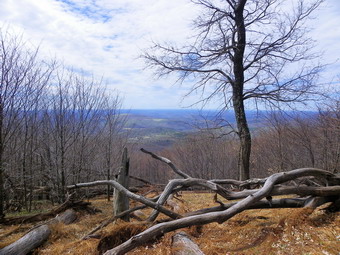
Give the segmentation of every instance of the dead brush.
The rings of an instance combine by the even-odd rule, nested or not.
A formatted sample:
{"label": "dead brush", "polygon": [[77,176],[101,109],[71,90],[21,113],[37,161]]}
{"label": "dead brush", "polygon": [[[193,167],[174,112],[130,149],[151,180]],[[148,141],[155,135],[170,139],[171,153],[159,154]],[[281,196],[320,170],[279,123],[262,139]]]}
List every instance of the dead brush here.
{"label": "dead brush", "polygon": [[102,234],[102,236],[99,242],[97,247],[97,251],[101,254],[102,254],[106,251],[115,247],[121,244],[129,239],[133,236],[139,233],[140,233],[149,227],[149,224],[144,222],[121,222],[105,229]]}

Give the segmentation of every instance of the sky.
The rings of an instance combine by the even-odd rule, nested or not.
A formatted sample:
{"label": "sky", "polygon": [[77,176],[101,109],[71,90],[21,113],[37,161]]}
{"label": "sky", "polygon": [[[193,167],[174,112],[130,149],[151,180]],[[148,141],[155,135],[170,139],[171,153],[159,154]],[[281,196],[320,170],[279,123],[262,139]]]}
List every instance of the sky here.
{"label": "sky", "polygon": [[[175,84],[176,76],[170,76],[160,79],[155,78],[152,70],[145,69],[145,63],[139,56],[152,45],[152,41],[161,42],[182,43],[192,34],[192,20],[198,15],[198,9],[188,0],[42,0],[0,0],[0,28],[8,27],[16,33],[21,34],[31,43],[40,46],[40,54],[62,61],[66,66],[89,73],[99,78],[103,77],[109,91],[117,91],[124,99],[124,108],[147,109],[174,109],[189,106],[198,99],[194,97],[182,99],[188,91],[189,84]],[[316,18],[311,24],[313,38],[317,40],[318,49],[324,52],[324,61],[331,64],[323,79],[327,82],[333,79],[334,72],[340,69],[339,61],[340,55],[340,0],[326,0],[316,14]]]}

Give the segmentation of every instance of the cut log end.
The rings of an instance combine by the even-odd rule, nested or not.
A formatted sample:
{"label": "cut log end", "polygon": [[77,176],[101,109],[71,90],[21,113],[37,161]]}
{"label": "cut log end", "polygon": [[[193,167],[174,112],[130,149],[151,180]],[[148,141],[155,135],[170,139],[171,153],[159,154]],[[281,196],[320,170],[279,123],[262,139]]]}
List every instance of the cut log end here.
{"label": "cut log end", "polygon": [[204,254],[200,249],[197,244],[192,241],[188,235],[184,232],[179,232],[172,237],[172,255],[204,255]]}
{"label": "cut log end", "polygon": [[63,224],[68,225],[76,221],[77,220],[77,216],[76,212],[72,209],[68,209],[70,210],[67,210],[63,213],[59,215],[55,218],[58,222],[65,223]]}

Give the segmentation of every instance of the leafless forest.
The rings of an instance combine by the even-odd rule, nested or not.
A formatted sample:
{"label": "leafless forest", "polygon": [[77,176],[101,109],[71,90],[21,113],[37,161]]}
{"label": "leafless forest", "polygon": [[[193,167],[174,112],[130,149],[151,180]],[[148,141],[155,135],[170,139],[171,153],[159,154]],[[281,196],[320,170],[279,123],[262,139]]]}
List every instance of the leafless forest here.
{"label": "leafless forest", "polygon": [[[299,0],[295,11],[284,16],[275,11],[281,6],[276,0],[250,1],[227,1],[220,6],[213,1],[198,0],[193,2],[204,10],[194,23],[198,32],[195,43],[178,49],[170,45],[155,44],[152,50],[142,56],[150,67],[156,69],[156,75],[163,76],[175,72],[182,82],[193,77],[197,80],[189,94],[212,87],[211,93],[202,98],[201,102],[206,103],[219,95],[224,109],[234,108],[236,124],[227,128],[199,129],[178,139],[170,146],[157,150],[150,144],[130,139],[132,130],[125,128],[130,115],[121,113],[123,100],[118,93],[106,90],[104,81],[81,71],[63,65],[56,60],[42,59],[39,50],[8,30],[0,30],[0,223],[4,226],[18,224],[17,229],[0,234],[5,239],[21,229],[23,223],[40,223],[30,227],[23,237],[0,248],[0,254],[26,254],[45,243],[58,224],[70,224],[86,213],[99,213],[88,200],[100,196],[110,203],[110,217],[101,222],[79,240],[94,240],[100,254],[123,254],[144,245],[159,241],[166,233],[213,223],[222,224],[238,214],[251,209],[307,208],[312,209],[327,204],[325,211],[330,214],[339,211],[340,127],[340,111],[339,90],[328,93],[318,89],[317,79],[324,66],[308,62],[319,58],[308,47],[313,40],[305,36],[309,30],[304,27],[304,21],[323,1],[317,0],[310,2]],[[181,196],[181,191],[212,193],[214,206],[196,209],[181,209],[179,205],[186,202]],[[245,103],[252,100],[271,107],[260,124],[253,128],[247,120]],[[186,233],[176,232],[171,240],[175,250],[180,246],[200,254],[204,254]],[[132,217],[134,221],[118,231],[127,234],[114,244],[115,234],[100,233],[110,223],[119,219],[128,222]],[[296,103],[307,107],[311,105],[317,110],[308,114],[298,110],[286,111],[281,109],[293,109]],[[266,24],[274,31],[268,34],[261,31],[258,25]],[[247,42],[248,35],[253,39]],[[298,65],[303,67],[295,70]]]}

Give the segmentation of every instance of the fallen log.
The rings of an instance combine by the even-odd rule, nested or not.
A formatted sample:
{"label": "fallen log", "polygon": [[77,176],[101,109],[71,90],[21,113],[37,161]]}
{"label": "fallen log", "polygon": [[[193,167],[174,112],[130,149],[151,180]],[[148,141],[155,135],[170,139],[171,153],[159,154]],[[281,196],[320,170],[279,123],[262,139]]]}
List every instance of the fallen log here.
{"label": "fallen log", "polygon": [[[266,200],[261,200],[249,206],[246,210],[261,209],[271,209],[294,208],[300,208],[307,207],[315,209],[317,207],[328,202],[333,202],[334,197],[330,196],[331,197],[322,197],[322,199],[319,197],[294,198],[274,199],[270,201]],[[219,206],[205,208],[195,211],[187,213],[183,216],[185,217],[203,214],[213,212],[223,211],[237,204],[237,202],[233,202],[226,204],[222,204]]]}
{"label": "fallen log", "polygon": [[70,224],[75,221],[77,217],[75,210],[69,209],[62,214],[57,216],[57,217],[50,221],[46,224],[37,226],[22,237],[16,241],[9,245],[1,249],[0,250],[0,255],[25,255],[29,253],[44,243],[49,237],[51,233],[50,225],[56,223],[60,222],[66,224],[66,225]]}
{"label": "fallen log", "polygon": [[[271,196],[284,195],[289,195],[293,194],[302,196],[306,196],[310,195],[315,196],[335,196],[340,194],[340,186],[317,187],[303,186],[275,186],[272,190],[269,195]],[[227,194],[223,197],[229,200],[243,199],[259,191],[259,189],[253,189],[251,190],[245,190],[237,192],[230,191],[229,194]]]}
{"label": "fallen log", "polygon": [[179,232],[172,237],[172,242],[171,246],[172,250],[172,255],[204,255],[204,254],[198,246],[197,244],[192,241],[188,235],[184,232]]}
{"label": "fallen log", "polygon": [[51,233],[51,231],[48,225],[43,225],[31,231],[18,240],[0,250],[0,255],[25,255],[41,245],[47,240]]}

